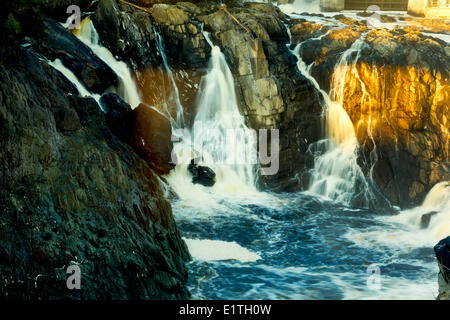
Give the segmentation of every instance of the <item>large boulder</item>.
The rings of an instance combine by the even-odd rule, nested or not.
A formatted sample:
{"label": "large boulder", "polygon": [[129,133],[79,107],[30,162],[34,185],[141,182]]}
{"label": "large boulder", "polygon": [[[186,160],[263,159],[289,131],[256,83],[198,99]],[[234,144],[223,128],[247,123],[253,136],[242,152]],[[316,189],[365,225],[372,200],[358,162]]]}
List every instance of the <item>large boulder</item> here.
{"label": "large boulder", "polygon": [[144,69],[151,66],[155,66],[160,64],[161,60],[158,54],[155,39],[155,34],[150,15],[146,12],[125,4],[119,3],[115,0],[101,0],[98,5],[94,15],[92,16],[92,20],[104,44],[113,54],[129,64],[131,68]]}
{"label": "large boulder", "polygon": [[132,127],[131,114],[132,110],[131,106],[120,98],[117,94],[113,93],[108,93],[101,96],[100,103],[105,113],[106,124],[109,128],[118,138],[130,145],[132,141],[131,137]]}
{"label": "large boulder", "polygon": [[35,43],[35,47],[48,59],[53,60],[59,58],[64,65],[72,71],[85,86],[89,90],[96,93],[103,93],[108,87],[118,84],[118,79],[116,74],[109,66],[93,53],[91,49],[84,44],[71,33],[54,20],[46,19],[43,24],[44,32],[44,39]]}
{"label": "large boulder", "polygon": [[132,110],[130,106],[114,93],[108,93],[101,97],[100,101],[106,113],[106,124],[115,135],[124,142],[130,145],[139,156],[143,159],[159,174],[167,174],[175,165],[172,159],[173,142],[172,141],[172,130],[170,121],[156,109],[144,104],[140,104],[136,109]]}
{"label": "large boulder", "polygon": [[167,174],[175,165],[172,156],[173,145],[172,136],[172,129],[170,121],[158,110],[145,104],[142,104],[132,111],[133,117],[133,139],[132,144],[135,151],[154,168],[155,171],[161,174]]}

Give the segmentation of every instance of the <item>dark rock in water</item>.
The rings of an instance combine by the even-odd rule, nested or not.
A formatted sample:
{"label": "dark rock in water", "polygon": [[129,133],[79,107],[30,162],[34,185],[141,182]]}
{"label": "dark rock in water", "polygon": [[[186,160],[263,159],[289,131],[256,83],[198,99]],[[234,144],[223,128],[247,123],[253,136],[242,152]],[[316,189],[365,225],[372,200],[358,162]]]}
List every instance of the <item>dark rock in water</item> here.
{"label": "dark rock in water", "polygon": [[81,8],[81,12],[91,11],[93,9],[93,5],[95,5],[96,1],[88,0],[42,0],[41,6],[44,12],[48,15],[53,17],[59,21],[64,21],[70,16],[67,12],[67,8],[72,5],[76,5]]}
{"label": "dark rock in water", "polygon": [[435,253],[437,258],[440,271],[438,277],[439,290],[439,294],[436,300],[450,300],[450,236],[437,243],[434,248]]}
{"label": "dark rock in water", "polygon": [[214,186],[215,182],[215,177],[216,175],[214,171],[208,167],[204,166],[198,166],[195,159],[192,159],[191,162],[188,167],[188,171],[193,175],[192,182],[195,184],[200,184],[204,186],[210,187]]}
{"label": "dark rock in water", "polygon": [[108,87],[118,84],[118,78],[114,71],[109,66],[93,53],[91,49],[84,44],[80,40],[54,20],[49,19],[45,19],[43,25],[45,35],[43,41],[40,41],[35,45],[44,56],[51,60],[58,58],[62,61],[64,65],[72,71],[86,87],[89,90],[96,93],[103,93]]}
{"label": "dark rock in water", "polygon": [[445,273],[447,281],[449,281],[450,283],[450,236],[441,240],[439,243],[435,245],[434,250],[437,258],[440,264],[446,268],[446,272]]}
{"label": "dark rock in water", "polygon": [[[188,275],[185,263],[189,258],[188,250],[175,223],[169,203],[165,200],[163,191],[155,173],[131,148],[115,137],[107,127],[98,106],[95,112],[93,99],[79,98],[75,90],[59,72],[30,52],[22,49],[14,59],[0,63],[0,299],[52,300],[57,299],[188,299],[189,295],[186,285]],[[79,265],[81,273],[81,290],[68,290],[66,285],[68,265]],[[73,129],[72,121],[65,122],[69,108],[80,120],[82,128],[71,132],[59,130]],[[58,124],[62,119],[65,124]]]}
{"label": "dark rock in water", "polygon": [[437,211],[432,211],[434,212],[427,213],[422,215],[420,225],[421,228],[424,229],[428,227],[430,223],[432,217],[438,213]]}

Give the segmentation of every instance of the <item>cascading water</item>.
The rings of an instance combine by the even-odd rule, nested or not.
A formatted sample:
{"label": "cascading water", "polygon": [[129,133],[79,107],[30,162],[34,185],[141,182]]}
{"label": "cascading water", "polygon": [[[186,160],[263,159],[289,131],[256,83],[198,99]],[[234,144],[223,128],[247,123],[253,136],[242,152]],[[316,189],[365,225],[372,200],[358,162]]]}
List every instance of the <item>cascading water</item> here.
{"label": "cascading water", "polygon": [[[317,153],[310,192],[275,195],[258,191],[255,186],[255,166],[252,161],[240,160],[254,144],[254,138],[239,112],[233,77],[222,52],[204,35],[212,49],[208,72],[202,79],[197,101],[197,112],[192,129],[182,130],[181,116],[171,120],[174,132],[181,140],[173,147],[180,162],[166,179],[179,199],[171,199],[174,214],[194,260],[189,265],[189,288],[194,298],[230,299],[395,299],[422,298],[431,299],[435,297],[437,268],[432,248],[436,241],[450,234],[450,188],[448,182],[439,183],[430,192],[420,207],[402,212],[397,216],[382,215],[376,210],[348,208],[356,187],[363,191],[367,184],[356,163],[357,142],[354,127],[342,106],[344,87],[350,84],[344,80],[354,71],[352,78],[357,80],[357,71],[355,67],[363,41],[357,42],[343,55],[334,72],[330,95],[323,91],[310,73],[311,66],[306,66],[300,56],[301,43],[292,51],[298,58],[298,68],[322,94],[324,99],[324,140],[312,146],[311,151]],[[200,163],[212,167],[217,174],[216,183],[212,188],[195,185],[187,168],[191,158],[202,157]],[[106,51],[98,48],[98,36],[89,20],[84,20],[84,26],[78,35],[119,74],[118,62]],[[168,104],[179,113],[183,112],[174,77],[165,55],[162,37],[157,38],[159,51],[163,59],[163,67],[169,80]],[[101,96],[90,93],[60,61],[48,62],[64,74],[76,87],[81,95],[94,97],[97,101]],[[367,287],[368,265],[374,264],[381,269],[382,289],[376,290]],[[131,92],[136,89],[129,71],[121,77],[123,97],[140,97]],[[240,132],[241,140],[224,140],[229,129]],[[429,218],[427,227],[422,227],[424,214]],[[337,201],[324,201],[323,195]],[[167,187],[167,197],[173,195]]]}
{"label": "cascading water", "polygon": [[[163,107],[172,124],[172,127],[177,128],[181,128],[185,125],[184,116],[184,109],[181,103],[179,95],[179,90],[175,81],[173,73],[169,65],[167,57],[165,50],[164,41],[160,33],[154,28],[155,37],[158,51],[161,56],[163,63],[164,69],[170,82],[169,91],[167,95],[168,101],[163,100]],[[171,114],[169,110],[169,105],[174,105],[176,109],[176,118],[174,119]],[[167,88],[164,85],[163,88]]]}
{"label": "cascading water", "polygon": [[126,63],[116,59],[109,50],[101,45],[98,34],[92,22],[88,16],[81,23],[80,28],[74,30],[74,34],[84,43],[118,75],[119,79],[119,87],[111,90],[115,91],[120,96],[133,108],[136,108],[141,102],[141,101],[136,84]]}
{"label": "cascading water", "polygon": [[[342,106],[345,81],[345,73],[352,69],[359,57],[359,53],[364,43],[364,39],[358,39],[342,56],[333,75],[333,82],[331,88],[331,98],[326,92],[322,90],[317,82],[310,74],[310,66],[306,66],[300,55],[301,43],[297,45],[293,52],[298,59],[298,68],[303,75],[310,80],[323,97],[325,105],[324,116],[325,139],[311,145],[310,150],[314,155],[314,168],[311,172],[309,191],[343,203],[350,204],[358,195],[362,195],[362,205],[368,207],[370,191],[364,175],[357,162],[358,143],[352,121]],[[351,61],[356,52],[356,57]],[[316,39],[318,39],[325,36],[325,34]]]}
{"label": "cascading water", "polygon": [[[190,280],[189,288],[194,298],[225,299],[238,297],[244,299],[354,299],[369,298],[389,299],[408,298],[407,293],[413,288],[416,298],[433,299],[436,287],[434,276],[436,269],[430,244],[411,237],[410,225],[392,220],[391,216],[383,216],[367,209],[351,209],[346,206],[355,195],[354,188],[368,186],[356,162],[357,141],[352,123],[340,103],[339,94],[332,94],[333,100],[319,86],[302,60],[297,61],[299,69],[321,92],[325,100],[324,117],[325,139],[315,146],[323,152],[317,155],[315,168],[318,185],[326,186],[319,193],[338,201],[325,201],[314,192],[275,195],[257,191],[254,185],[254,166],[246,164],[218,164],[213,161],[216,156],[226,153],[239,156],[243,150],[237,152],[223,141],[223,130],[231,128],[246,131],[243,117],[239,114],[232,75],[220,50],[211,43],[209,37],[205,36],[212,49],[208,72],[202,80],[198,96],[197,123],[189,130],[180,132],[181,141],[175,144],[175,152],[181,161],[166,179],[179,198],[172,203],[175,216],[194,260],[189,264]],[[203,156],[202,163],[211,167],[217,172],[217,183],[212,189],[193,184],[187,168],[189,161],[196,156]],[[376,264],[383,274],[383,288],[377,292],[366,286],[367,274],[366,260]],[[340,68],[334,75],[337,81],[340,72],[352,72],[354,57],[358,55],[360,43],[356,43],[341,59]],[[446,216],[436,215],[430,223],[430,230],[442,220]],[[341,92],[341,83],[337,82],[332,86],[335,92]],[[207,135],[208,129],[214,129],[217,135]],[[299,57],[299,46],[293,52]],[[405,273],[405,264],[409,268]]]}
{"label": "cascading water", "polygon": [[[248,192],[254,195],[258,193],[255,186],[255,178],[256,160],[253,152],[256,145],[256,137],[253,131],[246,127],[243,116],[239,112],[235,90],[233,77],[229,69],[224,56],[219,47],[212,44],[206,32],[205,37],[212,48],[208,72],[202,79],[197,99],[198,107],[193,127],[189,130],[180,131],[181,142],[175,144],[174,149],[180,163],[168,177],[168,181],[181,198],[192,199],[195,194],[195,201],[199,204],[203,202],[210,203],[213,197],[232,197],[248,196]],[[191,176],[187,169],[192,158],[201,158],[199,164],[206,165],[212,168],[216,174],[216,184],[211,189],[196,185],[192,185]],[[193,194],[192,189],[197,191]]]}

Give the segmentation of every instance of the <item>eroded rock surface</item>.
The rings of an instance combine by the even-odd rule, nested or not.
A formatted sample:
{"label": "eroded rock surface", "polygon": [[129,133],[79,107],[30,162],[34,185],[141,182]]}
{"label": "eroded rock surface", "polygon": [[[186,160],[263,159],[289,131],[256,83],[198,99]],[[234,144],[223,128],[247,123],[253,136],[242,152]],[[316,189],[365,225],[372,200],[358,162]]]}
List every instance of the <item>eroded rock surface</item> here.
{"label": "eroded rock surface", "polygon": [[[174,221],[169,203],[165,200],[157,175],[131,148],[116,138],[105,124],[104,116],[94,99],[79,97],[74,87],[57,71],[30,51],[21,50],[15,60],[3,62],[0,66],[0,168],[0,297],[10,299],[171,299],[189,297],[185,285],[187,277],[185,262],[190,257]],[[81,268],[81,290],[68,290],[66,286],[66,267],[75,264]]]}

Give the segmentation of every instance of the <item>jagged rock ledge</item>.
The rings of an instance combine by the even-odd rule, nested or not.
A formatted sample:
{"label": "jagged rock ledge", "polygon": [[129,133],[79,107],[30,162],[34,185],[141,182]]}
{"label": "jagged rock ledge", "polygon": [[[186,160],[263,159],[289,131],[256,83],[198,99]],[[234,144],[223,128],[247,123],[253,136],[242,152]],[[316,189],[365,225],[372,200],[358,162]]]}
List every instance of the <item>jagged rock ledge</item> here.
{"label": "jagged rock ledge", "polygon": [[[151,166],[153,161],[145,161],[136,154],[131,147],[119,140],[106,125],[105,116],[94,99],[79,97],[75,88],[63,75],[52,67],[31,48],[18,49],[15,58],[4,60],[0,66],[0,167],[0,296],[4,299],[177,299],[188,298],[186,261],[191,258],[178,230],[159,178]],[[66,286],[66,268],[74,263],[81,268],[81,290],[69,290]],[[92,72],[83,73],[85,82],[95,84],[103,81],[96,77],[104,66],[94,61],[89,67]],[[93,54],[78,40],[72,39],[74,46],[86,53],[79,61],[76,55],[69,58],[81,64]],[[59,55],[67,51],[57,49],[62,44],[54,39],[44,48]]]}

